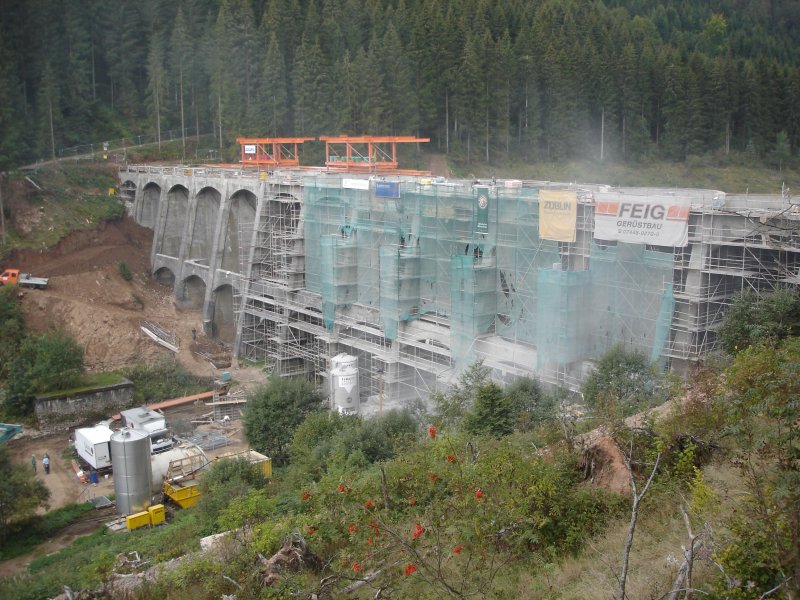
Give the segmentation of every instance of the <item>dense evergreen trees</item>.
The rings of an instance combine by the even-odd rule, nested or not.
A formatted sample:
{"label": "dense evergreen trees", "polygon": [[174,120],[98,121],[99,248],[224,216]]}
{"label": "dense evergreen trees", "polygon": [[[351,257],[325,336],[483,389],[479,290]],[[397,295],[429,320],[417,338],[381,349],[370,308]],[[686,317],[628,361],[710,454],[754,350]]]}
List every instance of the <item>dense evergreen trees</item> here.
{"label": "dense evergreen trees", "polygon": [[781,167],[800,147],[800,113],[796,99],[800,86],[800,9],[790,0],[756,3],[739,0],[696,1],[610,0],[589,3],[575,0],[196,0],[164,1],[56,0],[52,2],[8,0],[0,16],[0,169],[33,158],[50,156],[62,147],[149,130],[192,128],[214,133],[224,149],[239,135],[367,133],[428,135],[442,151],[456,151],[467,160],[500,161],[513,152],[528,159],[559,160],[577,158],[636,161],[654,157],[682,160],[689,156],[748,151]]}

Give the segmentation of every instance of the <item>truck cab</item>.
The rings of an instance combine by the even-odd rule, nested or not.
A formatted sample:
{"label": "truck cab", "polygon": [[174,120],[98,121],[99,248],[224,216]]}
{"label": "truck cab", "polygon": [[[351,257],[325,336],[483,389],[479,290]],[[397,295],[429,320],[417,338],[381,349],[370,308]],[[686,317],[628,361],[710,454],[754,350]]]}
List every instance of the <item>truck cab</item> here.
{"label": "truck cab", "polygon": [[17,269],[5,269],[0,276],[0,285],[6,285],[17,284],[19,280],[20,271]]}

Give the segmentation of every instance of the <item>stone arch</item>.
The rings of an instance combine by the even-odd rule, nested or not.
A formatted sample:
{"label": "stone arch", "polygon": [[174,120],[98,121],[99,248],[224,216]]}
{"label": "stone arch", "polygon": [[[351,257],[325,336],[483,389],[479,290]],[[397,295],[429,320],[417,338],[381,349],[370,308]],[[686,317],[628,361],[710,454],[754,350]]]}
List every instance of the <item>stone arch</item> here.
{"label": "stone arch", "polygon": [[213,297],[214,314],[213,315],[213,336],[226,343],[233,343],[235,335],[234,291],[233,285],[228,284],[223,284],[214,290]]}
{"label": "stone arch", "polygon": [[135,201],[137,186],[135,182],[129,179],[125,179],[120,182],[119,190],[120,196],[127,205],[131,207],[135,207]]}
{"label": "stone arch", "polygon": [[167,211],[162,239],[160,246],[160,253],[169,256],[178,257],[180,252],[182,238],[184,226],[188,213],[188,189],[181,185],[175,185],[169,191],[167,195]]}
{"label": "stone arch", "polygon": [[225,270],[240,273],[244,270],[243,266],[246,259],[253,225],[255,218],[257,202],[257,198],[252,192],[245,190],[239,190],[231,196],[228,218],[225,228],[221,268]]}
{"label": "stone arch", "polygon": [[205,299],[206,287],[205,281],[201,278],[195,275],[191,275],[183,281],[183,296],[182,300],[185,307],[190,308],[202,308]]}
{"label": "stone arch", "polygon": [[209,265],[214,242],[214,234],[220,206],[221,195],[219,191],[212,187],[204,187],[197,194],[195,200],[196,206],[194,220],[190,237],[191,242],[189,246],[188,259],[203,264]]}
{"label": "stone arch", "polygon": [[161,191],[161,187],[153,182],[146,184],[142,191],[141,204],[139,211],[139,224],[147,228],[155,229],[158,220]]}
{"label": "stone arch", "polygon": [[174,273],[170,268],[166,267],[161,267],[154,273],[154,277],[159,284],[170,287],[174,287],[176,277]]}

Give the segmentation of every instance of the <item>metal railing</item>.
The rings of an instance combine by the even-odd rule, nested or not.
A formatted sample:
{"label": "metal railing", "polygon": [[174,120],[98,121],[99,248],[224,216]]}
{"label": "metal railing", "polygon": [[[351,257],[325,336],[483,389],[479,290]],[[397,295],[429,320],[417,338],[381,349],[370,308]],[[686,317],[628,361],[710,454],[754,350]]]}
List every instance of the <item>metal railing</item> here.
{"label": "metal railing", "polygon": [[[150,145],[158,143],[158,139],[156,133],[150,133],[118,139],[86,144],[65,148],[59,149],[59,158],[68,158],[104,152],[118,151],[140,146]],[[165,143],[176,140],[179,140],[183,137],[189,138],[207,134],[200,132],[199,134],[196,128],[185,128],[182,136],[180,129],[166,131],[161,133],[161,142]]]}

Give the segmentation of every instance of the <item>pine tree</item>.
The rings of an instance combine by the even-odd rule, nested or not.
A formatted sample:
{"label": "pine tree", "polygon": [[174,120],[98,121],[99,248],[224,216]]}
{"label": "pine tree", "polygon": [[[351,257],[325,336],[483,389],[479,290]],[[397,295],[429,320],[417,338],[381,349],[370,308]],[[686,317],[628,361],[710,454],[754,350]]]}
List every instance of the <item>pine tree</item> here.
{"label": "pine tree", "polygon": [[513,432],[514,424],[514,407],[509,398],[504,395],[503,390],[496,384],[491,382],[481,386],[477,392],[474,405],[465,422],[466,430],[475,434],[485,433],[497,437],[507,435]]}
{"label": "pine tree", "polygon": [[376,37],[373,37],[370,43],[369,50],[364,56],[364,60],[361,64],[362,69],[359,73],[359,83],[362,87],[363,111],[363,123],[364,133],[375,135],[385,135],[389,126],[388,119],[389,106],[390,102],[384,78],[384,73],[381,58],[381,47]]}
{"label": "pine tree", "polygon": [[61,124],[60,92],[53,68],[48,60],[44,67],[38,89],[37,106],[38,110],[39,140],[39,150],[41,154],[47,153],[52,159],[56,159],[56,142],[58,137],[60,142],[60,132],[57,137],[57,130]]}
{"label": "pine tree", "polygon": [[160,149],[161,145],[161,125],[163,100],[165,95],[166,79],[166,72],[164,64],[164,49],[160,32],[153,32],[150,41],[150,49],[148,55],[148,62],[147,66],[148,76],[148,88],[147,86],[149,111],[155,122],[156,138]]}
{"label": "pine tree", "polygon": [[387,29],[382,41],[381,67],[385,75],[385,86],[388,97],[388,104],[386,114],[386,130],[394,136],[401,133],[412,134],[417,132],[419,124],[417,99],[413,92],[412,73],[400,39],[394,27],[391,23]]}
{"label": "pine tree", "polygon": [[263,103],[264,109],[265,133],[271,136],[284,135],[288,133],[288,94],[285,64],[279,46],[277,34],[273,33],[270,39],[261,77],[261,87],[259,95]]}
{"label": "pine tree", "polygon": [[186,124],[184,89],[190,69],[192,50],[192,45],[188,33],[186,20],[182,3],[178,9],[170,40],[170,59],[172,78],[177,83],[177,99],[180,118],[182,149],[182,158],[185,163],[185,146]]}

